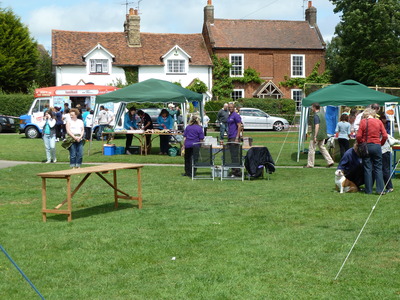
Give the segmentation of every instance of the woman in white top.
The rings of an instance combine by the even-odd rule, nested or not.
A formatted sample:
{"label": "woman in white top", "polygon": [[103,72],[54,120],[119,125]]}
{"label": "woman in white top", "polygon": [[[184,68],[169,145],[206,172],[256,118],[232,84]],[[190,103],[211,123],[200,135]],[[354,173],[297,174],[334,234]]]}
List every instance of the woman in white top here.
{"label": "woman in white top", "polygon": [[70,156],[70,167],[75,168],[80,168],[82,163],[83,155],[83,147],[84,125],[82,120],[78,118],[79,114],[79,110],[75,109],[70,109],[70,115],[71,119],[66,125],[67,136],[73,140],[73,142],[69,148]]}

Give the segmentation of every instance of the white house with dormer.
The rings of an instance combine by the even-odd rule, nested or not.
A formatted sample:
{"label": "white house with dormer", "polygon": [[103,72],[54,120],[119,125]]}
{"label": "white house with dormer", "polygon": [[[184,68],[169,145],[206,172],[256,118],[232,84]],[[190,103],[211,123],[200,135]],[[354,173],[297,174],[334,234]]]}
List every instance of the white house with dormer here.
{"label": "white house with dormer", "polygon": [[197,78],[204,82],[211,91],[212,85],[212,62],[203,38],[202,34],[172,34],[140,33],[140,17],[136,10],[131,9],[126,19],[123,32],[87,32],[52,30],[52,45],[53,63],[56,74],[56,85],[75,84],[80,81],[102,85],[125,83],[129,74],[137,73],[139,82],[152,78],[175,82],[180,82],[183,87],[188,86],[193,80]]}

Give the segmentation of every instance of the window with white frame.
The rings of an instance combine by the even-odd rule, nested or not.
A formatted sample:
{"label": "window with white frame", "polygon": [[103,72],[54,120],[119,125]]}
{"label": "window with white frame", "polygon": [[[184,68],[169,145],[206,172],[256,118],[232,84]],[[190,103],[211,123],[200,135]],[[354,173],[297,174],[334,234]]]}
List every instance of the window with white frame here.
{"label": "window with white frame", "polygon": [[109,61],[106,59],[91,59],[90,62],[90,73],[109,73]]}
{"label": "window with white frame", "polygon": [[167,72],[170,73],[186,73],[185,60],[178,60],[176,59],[172,60],[172,59],[167,61]]}
{"label": "window with white frame", "polygon": [[303,98],[303,91],[300,89],[291,89],[291,98],[295,101],[296,107],[296,111],[301,111],[301,102]]}
{"label": "window with white frame", "polygon": [[242,77],[244,72],[244,55],[242,54],[230,54],[229,57],[229,61],[231,65],[230,74],[231,77]]}
{"label": "window with white frame", "polygon": [[291,55],[291,77],[305,77],[305,55]]}
{"label": "window with white frame", "polygon": [[235,101],[241,98],[244,98],[244,90],[242,89],[234,89],[231,95],[231,98]]}

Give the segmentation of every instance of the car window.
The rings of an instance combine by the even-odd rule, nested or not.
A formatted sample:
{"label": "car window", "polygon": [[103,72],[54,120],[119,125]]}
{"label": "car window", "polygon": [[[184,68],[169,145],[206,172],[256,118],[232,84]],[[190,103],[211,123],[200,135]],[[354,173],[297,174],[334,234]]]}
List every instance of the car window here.
{"label": "car window", "polygon": [[261,111],[255,111],[254,114],[255,116],[264,117],[267,115],[263,112]]}
{"label": "car window", "polygon": [[243,116],[251,116],[252,115],[250,111],[240,111],[240,115]]}
{"label": "car window", "polygon": [[2,123],[6,123],[6,119],[2,117],[0,117],[0,122]]}
{"label": "car window", "polygon": [[9,120],[10,124],[14,124],[14,119],[13,118],[9,118]]}

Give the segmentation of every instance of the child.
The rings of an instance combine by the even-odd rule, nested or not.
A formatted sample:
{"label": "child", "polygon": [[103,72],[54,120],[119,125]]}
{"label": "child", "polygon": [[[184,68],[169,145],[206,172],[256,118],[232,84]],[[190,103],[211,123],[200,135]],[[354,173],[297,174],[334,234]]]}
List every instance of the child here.
{"label": "child", "polygon": [[344,154],[349,148],[350,127],[350,123],[348,122],[349,118],[350,117],[346,114],[342,114],[340,118],[340,122],[337,123],[335,131],[338,135],[338,141],[340,148],[340,154],[341,158],[342,158]]}
{"label": "child", "polygon": [[206,115],[206,111],[204,111],[203,120],[204,136],[208,135],[207,134],[208,122],[209,124],[210,118]]}

